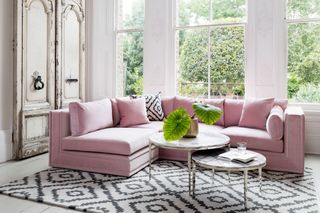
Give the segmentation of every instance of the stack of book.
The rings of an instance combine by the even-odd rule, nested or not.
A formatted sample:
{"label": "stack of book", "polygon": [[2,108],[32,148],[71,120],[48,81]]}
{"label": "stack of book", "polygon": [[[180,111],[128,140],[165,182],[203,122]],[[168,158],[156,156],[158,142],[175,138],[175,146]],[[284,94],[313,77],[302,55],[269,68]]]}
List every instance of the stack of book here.
{"label": "stack of book", "polygon": [[226,152],[219,155],[218,158],[224,160],[240,163],[242,163],[246,164],[251,162],[256,158],[256,154],[249,152],[244,153],[240,153],[236,150],[232,150],[227,152]]}

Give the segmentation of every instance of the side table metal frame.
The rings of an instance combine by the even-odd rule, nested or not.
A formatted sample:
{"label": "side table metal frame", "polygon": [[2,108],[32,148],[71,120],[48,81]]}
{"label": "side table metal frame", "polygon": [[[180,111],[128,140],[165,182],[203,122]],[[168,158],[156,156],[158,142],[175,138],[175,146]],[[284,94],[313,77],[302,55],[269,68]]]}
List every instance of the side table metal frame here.
{"label": "side table metal frame", "polygon": [[[266,166],[266,163],[265,163],[258,166],[250,167],[246,168],[224,169],[220,167],[218,169],[213,167],[205,166],[200,165],[199,167],[202,167],[213,170],[212,171],[212,184],[214,180],[214,175],[215,171],[224,171],[228,172],[229,184],[230,182],[230,172],[243,172],[244,182],[244,202],[245,208],[247,208],[247,204],[248,198],[247,200],[248,184],[248,171],[257,170],[258,170],[259,186],[260,193],[262,190],[262,168]],[[197,164],[193,159],[192,161],[192,194],[193,198],[195,196],[195,192],[196,176],[196,174],[195,176]]]}
{"label": "side table metal frame", "polygon": [[[193,184],[192,173],[193,164],[192,157],[192,153],[196,151],[203,150],[214,149],[228,147],[230,150],[230,142],[222,146],[211,147],[194,149],[183,149],[171,147],[163,147],[162,148],[178,150],[183,150],[188,151],[188,158],[187,160],[188,166],[189,186],[189,195],[192,195],[191,191],[192,187],[195,188],[191,185]],[[152,145],[156,146],[157,147],[162,147],[158,145],[159,144],[154,144],[150,139],[149,141],[149,181],[151,180],[152,166],[152,161],[153,163],[152,156]]]}

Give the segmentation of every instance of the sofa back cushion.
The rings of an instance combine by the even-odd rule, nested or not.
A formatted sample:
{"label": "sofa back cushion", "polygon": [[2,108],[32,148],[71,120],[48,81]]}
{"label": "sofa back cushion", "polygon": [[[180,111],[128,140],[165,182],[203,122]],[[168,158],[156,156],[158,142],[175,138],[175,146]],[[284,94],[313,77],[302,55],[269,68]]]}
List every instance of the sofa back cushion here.
{"label": "sofa back cushion", "polygon": [[119,126],[122,127],[127,127],[135,125],[149,123],[149,119],[147,118],[146,105],[145,98],[144,97],[140,98],[127,100],[125,99],[117,99],[117,104],[120,116],[120,122]]}
{"label": "sofa back cushion", "polygon": [[165,97],[161,99],[162,104],[162,108],[165,116],[166,117],[173,111],[174,107],[174,105],[175,97]]}
{"label": "sofa back cushion", "polygon": [[[115,99],[111,99],[112,107],[112,112],[113,122],[113,126],[115,126],[119,125],[120,121],[120,113],[118,108],[117,99]],[[118,98],[118,99],[129,100],[131,99],[128,97],[121,97],[123,98]]]}
{"label": "sofa back cushion", "polygon": [[266,129],[266,121],[269,114],[274,104],[274,98],[268,98],[264,99],[246,99],[244,103],[239,123],[239,126],[253,128],[262,129]]}
{"label": "sofa back cushion", "polygon": [[175,110],[180,107],[185,109],[190,116],[191,116],[195,113],[193,113],[192,104],[194,103],[194,99],[186,97],[176,96],[174,100],[174,105],[173,110]]}
{"label": "sofa back cushion", "polygon": [[74,102],[69,104],[70,120],[70,124],[71,132],[72,136],[78,136],[93,131],[103,128],[105,128],[113,126],[112,108],[110,99],[102,99],[104,100],[95,101],[91,102],[83,103]]}
{"label": "sofa back cushion", "polygon": [[[224,111],[224,105],[224,99],[205,99],[204,102],[206,104],[212,105],[221,109],[222,111]],[[222,126],[226,125],[224,123],[224,112],[223,113],[219,120],[214,124]]]}
{"label": "sofa back cushion", "polygon": [[278,140],[282,139],[283,135],[284,123],[284,110],[279,105],[275,105],[271,110],[271,111],[267,119],[266,127],[267,131],[273,140],[274,139]]}
{"label": "sofa back cushion", "polygon": [[239,122],[242,112],[243,105],[244,101],[243,100],[225,99],[224,104],[224,125],[225,127],[234,126],[238,126]]}

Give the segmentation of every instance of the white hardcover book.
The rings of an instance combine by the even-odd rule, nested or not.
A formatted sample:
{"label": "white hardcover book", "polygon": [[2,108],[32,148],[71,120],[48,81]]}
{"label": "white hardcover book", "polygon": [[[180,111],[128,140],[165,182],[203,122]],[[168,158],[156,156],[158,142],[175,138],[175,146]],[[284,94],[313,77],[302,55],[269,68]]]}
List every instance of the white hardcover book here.
{"label": "white hardcover book", "polygon": [[230,151],[223,153],[218,156],[218,158],[233,161],[238,161],[243,163],[247,163],[255,159],[256,155],[257,154],[247,152],[243,154],[244,153],[240,153],[237,151],[231,150],[233,151]]}

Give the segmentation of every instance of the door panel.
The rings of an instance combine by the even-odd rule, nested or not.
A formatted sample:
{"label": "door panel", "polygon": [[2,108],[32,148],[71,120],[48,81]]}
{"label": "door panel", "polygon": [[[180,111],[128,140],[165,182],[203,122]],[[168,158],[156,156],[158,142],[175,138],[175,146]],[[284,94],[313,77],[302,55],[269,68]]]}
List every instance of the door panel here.
{"label": "door panel", "polygon": [[48,151],[48,123],[49,119],[48,114],[46,110],[42,111],[44,112],[37,111],[36,113],[34,112],[30,112],[24,113],[23,117],[23,121],[22,121],[25,128],[22,130],[24,130],[22,135],[23,137],[23,143],[22,147],[23,147],[21,155],[23,156],[23,158],[35,155],[44,152]]}
{"label": "door panel", "polygon": [[14,111],[13,152],[14,158],[19,159],[28,157],[48,151],[48,130],[49,114],[50,110],[67,107],[69,102],[78,101],[84,101],[85,82],[85,0],[14,0],[15,25],[14,28],[14,96]]}
{"label": "door panel", "polygon": [[25,66],[24,79],[26,80],[25,87],[26,95],[25,104],[32,104],[36,102],[41,103],[48,102],[47,87],[47,83],[42,90],[35,92],[33,85],[34,81],[33,74],[35,72],[39,72],[43,79],[47,79],[47,72],[51,70],[47,70],[47,59],[48,55],[47,53],[48,49],[47,46],[49,37],[48,36],[48,16],[45,9],[44,4],[40,1],[32,1],[26,11],[25,24],[25,48]]}
{"label": "door panel", "polygon": [[[18,159],[28,157],[48,150],[48,115],[49,111],[55,108],[55,14],[55,0],[16,0],[15,5],[16,17],[16,25],[15,29],[16,41],[16,48],[14,49],[15,57],[15,72],[14,76],[16,89],[15,94],[14,137],[13,136],[14,146],[14,157]],[[35,88],[35,82],[37,89]]]}
{"label": "door panel", "polygon": [[57,68],[57,76],[61,79],[58,89],[57,87],[58,104],[57,102],[58,108],[67,107],[70,102],[79,101],[84,101],[85,96],[84,92],[85,84],[84,80],[85,60],[85,0],[58,0],[58,11],[61,24],[61,28],[58,28],[58,37],[61,38],[61,44],[58,43],[57,49],[61,49],[61,53],[56,59],[62,62],[60,67],[60,62]]}
{"label": "door panel", "polygon": [[[63,62],[64,67],[63,72],[64,79],[79,79],[79,71],[81,67],[80,60],[80,52],[81,46],[80,48],[81,42],[79,37],[80,35],[80,24],[78,20],[76,12],[74,10],[70,10],[65,16],[64,21],[65,21],[64,34],[64,39],[63,58],[64,64]],[[79,99],[80,92],[79,81],[77,82],[70,82],[64,83],[64,89],[63,87],[64,95],[63,100],[72,99]]]}

